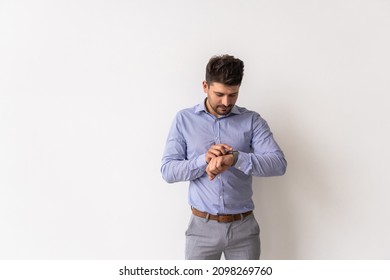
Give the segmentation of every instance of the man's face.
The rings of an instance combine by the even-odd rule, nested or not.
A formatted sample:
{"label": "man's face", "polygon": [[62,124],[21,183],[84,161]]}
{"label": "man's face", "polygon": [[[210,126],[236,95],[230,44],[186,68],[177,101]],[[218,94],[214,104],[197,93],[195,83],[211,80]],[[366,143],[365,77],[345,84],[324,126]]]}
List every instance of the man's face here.
{"label": "man's face", "polygon": [[240,85],[229,86],[221,83],[213,82],[209,85],[206,81],[203,81],[203,89],[207,96],[206,104],[208,111],[212,114],[217,117],[228,114],[236,103],[238,96]]}

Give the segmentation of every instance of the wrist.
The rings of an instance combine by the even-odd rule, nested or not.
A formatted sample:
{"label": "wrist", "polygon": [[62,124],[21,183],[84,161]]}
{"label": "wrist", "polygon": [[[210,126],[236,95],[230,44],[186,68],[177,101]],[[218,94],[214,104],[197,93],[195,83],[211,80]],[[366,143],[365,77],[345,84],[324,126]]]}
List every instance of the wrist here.
{"label": "wrist", "polygon": [[234,166],[236,163],[238,159],[238,156],[239,152],[235,150],[231,151],[229,151],[229,154],[231,154],[233,159],[232,165],[230,166]]}
{"label": "wrist", "polygon": [[233,156],[233,165],[232,165],[233,167],[236,163],[238,159],[239,152],[238,151],[234,151],[232,152]]}

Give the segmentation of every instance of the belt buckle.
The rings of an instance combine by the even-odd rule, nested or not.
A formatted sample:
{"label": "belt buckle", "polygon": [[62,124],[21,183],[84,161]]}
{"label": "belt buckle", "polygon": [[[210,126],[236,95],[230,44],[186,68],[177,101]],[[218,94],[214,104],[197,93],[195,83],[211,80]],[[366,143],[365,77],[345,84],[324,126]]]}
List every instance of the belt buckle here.
{"label": "belt buckle", "polygon": [[234,214],[223,214],[217,213],[217,222],[220,223],[221,221],[220,222],[220,217],[231,217],[231,222],[235,221],[234,220]]}

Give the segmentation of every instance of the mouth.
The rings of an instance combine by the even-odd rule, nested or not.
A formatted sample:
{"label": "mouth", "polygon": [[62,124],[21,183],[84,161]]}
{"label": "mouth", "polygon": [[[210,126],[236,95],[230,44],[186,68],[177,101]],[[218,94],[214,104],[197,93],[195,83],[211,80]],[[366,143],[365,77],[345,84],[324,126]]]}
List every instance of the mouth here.
{"label": "mouth", "polygon": [[231,106],[218,106],[218,108],[222,111],[227,111],[231,109],[233,107]]}

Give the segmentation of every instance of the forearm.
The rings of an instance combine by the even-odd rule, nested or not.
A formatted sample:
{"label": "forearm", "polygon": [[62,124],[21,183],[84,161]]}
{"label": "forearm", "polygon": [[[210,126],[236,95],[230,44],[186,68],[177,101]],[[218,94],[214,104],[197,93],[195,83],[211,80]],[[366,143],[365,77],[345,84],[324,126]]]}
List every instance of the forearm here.
{"label": "forearm", "polygon": [[205,155],[201,155],[194,159],[187,160],[168,158],[164,158],[163,163],[161,169],[162,176],[165,181],[169,183],[173,183],[177,182],[194,180],[204,175],[207,165],[205,161]]}

